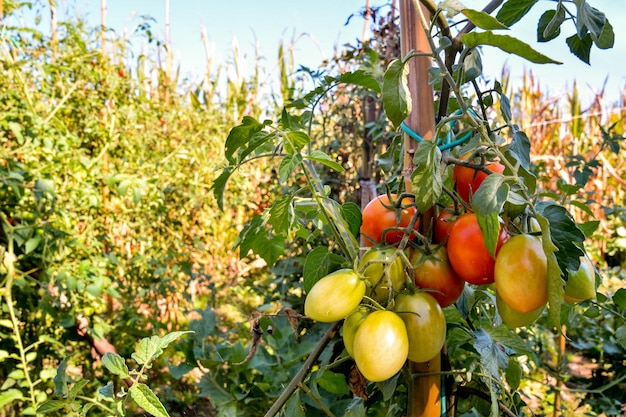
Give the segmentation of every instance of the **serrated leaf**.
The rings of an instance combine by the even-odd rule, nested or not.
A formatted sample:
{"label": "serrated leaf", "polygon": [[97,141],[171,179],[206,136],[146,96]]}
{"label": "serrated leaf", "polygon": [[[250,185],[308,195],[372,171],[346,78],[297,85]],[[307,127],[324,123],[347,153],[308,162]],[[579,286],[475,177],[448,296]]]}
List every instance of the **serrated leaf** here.
{"label": "serrated leaf", "polygon": [[490,335],[483,328],[478,328],[473,333],[473,346],[480,356],[480,363],[488,374],[497,381],[501,380],[499,370],[508,367],[508,357],[494,342]]}
{"label": "serrated leaf", "polygon": [[383,80],[382,99],[385,112],[394,127],[398,128],[402,122],[406,119],[411,110],[412,104],[407,80],[408,78],[409,66],[404,64],[401,60],[397,59],[390,63],[384,75]]}
{"label": "serrated leaf", "polygon": [[161,338],[157,336],[146,337],[141,340],[137,349],[131,356],[140,365],[149,364],[162,354],[164,349],[172,342],[184,334],[192,332],[188,331],[175,331],[167,334]]}
{"label": "serrated leaf", "polygon": [[356,70],[358,71],[342,73],[339,77],[339,82],[345,83],[352,84],[367,88],[375,92],[380,93],[380,86],[377,80],[370,74],[362,70]]}
{"label": "serrated leaf", "polygon": [[58,400],[48,400],[43,403],[37,408],[37,414],[43,414],[59,410],[65,407],[68,404],[64,401]]}
{"label": "serrated leaf", "polygon": [[547,42],[559,36],[560,32],[560,27],[565,18],[565,11],[559,2],[556,10],[549,10],[543,13],[539,20],[537,28],[537,42]]}
{"label": "serrated leaf", "polygon": [[110,352],[106,352],[102,358],[103,363],[109,372],[113,373],[115,375],[125,378],[129,376],[129,370],[126,364],[124,359],[116,353]]}
{"label": "serrated leaf", "polygon": [[225,155],[228,161],[232,164],[236,163],[236,158],[233,158],[234,153],[251,139],[253,135],[261,130],[265,126],[254,118],[249,116],[243,116],[242,124],[231,129],[225,143]]}
{"label": "serrated leaf", "polygon": [[499,35],[487,30],[486,32],[474,32],[465,34],[461,36],[461,40],[469,49],[483,45],[488,45],[496,47],[508,53],[517,55],[531,62],[539,64],[545,64],[549,63],[560,64],[562,63],[554,60],[535,50],[529,45],[516,38],[506,35]]}
{"label": "serrated leaf", "polygon": [[425,212],[436,204],[440,197],[443,191],[443,179],[440,172],[441,152],[434,142],[428,141],[422,141],[419,145],[414,157],[414,162],[417,166],[411,176],[411,181],[415,192],[416,204],[420,212]]}
{"label": "serrated leaf", "polygon": [[581,39],[578,35],[575,34],[567,38],[566,41],[571,53],[578,57],[582,61],[590,65],[590,53],[593,42],[590,35],[588,34]]}
{"label": "serrated leaf", "polygon": [[156,395],[154,393],[147,385],[139,383],[134,385],[129,388],[129,395],[140,407],[153,416],[158,417],[169,417],[167,411]]}
{"label": "serrated leaf", "polygon": [[287,236],[292,219],[292,212],[291,205],[293,198],[292,194],[281,197],[272,204],[269,210],[269,219],[268,221],[272,226],[276,234],[286,237]]}
{"label": "serrated leaf", "polygon": [[505,25],[510,26],[517,22],[526,15],[537,2],[539,0],[507,0],[502,6],[496,15],[496,19],[501,22]]}
{"label": "serrated leaf", "polygon": [[269,231],[265,226],[265,222],[261,216],[255,216],[252,220],[242,231],[236,240],[234,247],[240,247],[240,257],[246,256],[250,251],[262,257],[271,268],[279,257],[284,252],[285,244],[284,239],[279,236],[272,236]]}
{"label": "serrated leaf", "polygon": [[560,331],[561,325],[561,305],[563,304],[564,292],[564,282],[562,278],[563,273],[559,265],[556,254],[558,250],[557,246],[553,242],[551,225],[546,217],[539,214],[537,218],[542,231],[542,246],[547,259],[548,297],[548,314],[554,326]]}
{"label": "serrated leaf", "polygon": [[479,226],[483,234],[485,245],[491,255],[495,260],[495,253],[501,225],[499,215],[507,199],[509,191],[509,185],[504,182],[504,177],[500,174],[494,173],[487,176],[471,199],[471,203],[476,215]]}
{"label": "serrated leaf", "polygon": [[348,225],[349,229],[353,236],[358,236],[362,222],[362,214],[360,209],[358,205],[354,203],[350,202],[345,202],[341,207],[341,215]]}
{"label": "serrated leaf", "polygon": [[322,151],[316,150],[305,156],[306,159],[316,162],[320,163],[340,173],[342,173],[345,171],[342,165],[338,163],[325,153]]}
{"label": "serrated leaf", "polygon": [[487,30],[509,29],[507,26],[494,17],[484,12],[471,9],[464,9],[461,11],[476,27]]}

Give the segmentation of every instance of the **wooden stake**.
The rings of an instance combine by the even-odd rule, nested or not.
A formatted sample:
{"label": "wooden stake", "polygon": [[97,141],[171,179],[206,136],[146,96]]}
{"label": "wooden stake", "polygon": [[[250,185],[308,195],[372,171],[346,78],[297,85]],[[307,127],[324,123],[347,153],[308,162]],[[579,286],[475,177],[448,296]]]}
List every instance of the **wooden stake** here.
{"label": "wooden stake", "polygon": [[[408,85],[412,101],[412,110],[405,122],[410,128],[425,140],[432,140],[435,132],[434,99],[432,87],[428,83],[428,71],[432,64],[432,60],[427,57],[413,57],[409,63],[409,76]],[[441,415],[441,379],[440,375],[419,376],[419,373],[432,373],[441,371],[441,356],[439,353],[434,359],[424,363],[411,363],[411,370],[413,374],[417,374],[414,381],[409,410],[409,417],[435,417]],[[431,52],[424,30],[419,21],[415,4],[412,0],[400,0],[401,55],[406,56],[410,51],[423,52]],[[412,188],[411,175],[415,168],[413,157],[418,146],[417,142],[405,133],[404,138],[404,177],[406,190],[410,192]],[[428,229],[432,220],[433,212],[423,213],[422,223],[424,230]],[[422,6],[424,16],[430,16],[429,12]]]}

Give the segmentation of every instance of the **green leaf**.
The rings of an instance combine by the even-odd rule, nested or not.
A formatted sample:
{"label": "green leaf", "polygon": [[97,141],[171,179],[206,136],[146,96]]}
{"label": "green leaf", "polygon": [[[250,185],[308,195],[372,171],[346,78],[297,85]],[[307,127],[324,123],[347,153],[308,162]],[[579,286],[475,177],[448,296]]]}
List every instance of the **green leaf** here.
{"label": "green leaf", "polygon": [[588,4],[586,0],[576,0],[574,2],[577,8],[577,14],[576,23],[579,37],[588,32],[593,42],[601,49],[607,49],[612,47],[614,43],[614,35],[613,30],[607,19],[605,14],[597,9]]}
{"label": "green leaf", "polygon": [[300,390],[296,390],[289,398],[285,405],[285,416],[302,417],[306,417],[305,410],[300,398]]}
{"label": "green leaf", "polygon": [[383,80],[382,100],[384,109],[387,116],[392,123],[394,128],[398,128],[402,122],[406,119],[411,110],[412,105],[407,78],[408,78],[409,66],[404,64],[401,60],[397,59],[390,63],[384,75]]}
{"label": "green leaf", "polygon": [[169,417],[167,411],[156,395],[154,393],[147,385],[141,383],[133,385],[129,389],[130,397],[142,408],[151,415],[157,417]]}
{"label": "green leaf", "polygon": [[315,283],[328,274],[330,269],[330,254],[327,247],[319,246],[310,251],[306,257],[303,269],[303,281],[305,294],[309,292]]}
{"label": "green leaf", "polygon": [[339,77],[339,82],[345,83],[352,84],[367,88],[375,92],[380,93],[380,86],[377,80],[370,74],[362,70],[356,70],[358,71],[342,73]]}
{"label": "green leaf", "polygon": [[106,385],[98,389],[99,396],[100,395],[104,397],[104,398],[113,400],[115,397],[114,386],[112,382],[108,382]]}
{"label": "green leaf", "polygon": [[74,400],[76,397],[82,390],[85,386],[89,384],[89,380],[83,379],[79,379],[73,386],[70,391],[68,396],[70,400]]}
{"label": "green leaf", "polygon": [[255,133],[259,132],[265,125],[259,122],[255,118],[248,116],[243,116],[242,124],[231,129],[225,143],[225,155],[228,161],[232,164],[236,163],[236,159],[233,156],[235,152],[249,141]]}
{"label": "green leaf", "polygon": [[345,395],[349,393],[350,389],[345,379],[344,375],[325,370],[322,374],[317,380],[317,383],[324,389],[329,392],[333,394],[340,395]]}
{"label": "green leaf", "polygon": [[215,179],[211,188],[212,189],[219,208],[222,212],[224,210],[223,203],[223,197],[226,184],[228,180],[234,171],[234,167],[229,166],[224,168],[221,174]]}
{"label": "green leaf", "polygon": [[355,237],[358,236],[362,222],[362,214],[360,209],[358,205],[354,203],[350,202],[345,202],[341,207],[341,215],[348,225],[350,231]]}
{"label": "green leaf", "polygon": [[565,11],[559,2],[556,10],[549,10],[543,13],[539,20],[537,28],[537,38],[538,42],[547,42],[559,36],[560,32],[560,27],[565,19]]}
{"label": "green leaf", "polygon": [[490,335],[483,328],[478,328],[473,333],[473,346],[480,356],[480,363],[488,374],[497,381],[501,380],[499,370],[508,367],[509,359],[500,347],[496,345]]}
{"label": "green leaf", "polygon": [[501,225],[499,215],[507,199],[509,191],[509,185],[504,182],[504,177],[500,174],[494,173],[487,176],[471,199],[471,204],[475,211],[479,226],[483,234],[485,245],[491,255],[495,260],[495,253]]}
{"label": "green leaf", "polygon": [[552,241],[559,251],[556,254],[559,266],[562,271],[568,270],[577,271],[580,264],[580,257],[584,254],[581,247],[585,239],[585,235],[579,228],[567,210],[563,207],[554,202],[542,201],[536,207],[539,213],[543,215],[549,222],[550,234]]}
{"label": "green leaf", "polygon": [[462,35],[461,40],[468,48],[472,48],[484,45],[494,46],[508,53],[517,55],[531,62],[539,64],[544,64],[548,63],[561,64],[561,63],[550,58],[533,49],[532,47],[516,38],[506,35],[497,35],[490,31],[484,32],[474,32]]}
{"label": "green leaf", "polygon": [[626,289],[624,288],[619,288],[612,297],[612,300],[615,305],[619,307],[622,311],[626,310]]}
{"label": "green leaf", "polygon": [[465,56],[463,60],[463,67],[464,75],[463,82],[468,82],[480,77],[483,71],[483,67],[481,57],[478,51],[472,48]]}
{"label": "green leaf", "polygon": [[322,151],[317,150],[310,152],[310,154],[305,156],[305,159],[320,163],[340,173],[342,173],[345,171],[342,165],[338,163],[328,155]]}
{"label": "green leaf", "polygon": [[522,165],[527,171],[530,165],[530,147],[531,149],[530,141],[526,134],[514,127],[514,131],[511,143],[509,149],[514,156],[521,165]]}
{"label": "green leaf", "polygon": [[20,390],[12,388],[0,393],[0,409],[1,409],[15,401],[20,401],[24,400],[23,394]]}
{"label": "green leaf", "polygon": [[[361,397],[355,397],[351,401],[346,408],[345,412],[344,417],[367,417],[364,401]],[[392,411],[392,409],[389,410]]]}
{"label": "green leaf", "polygon": [[622,347],[624,349],[626,349],[626,324],[624,324],[616,329],[615,334],[615,336],[618,342]]}
{"label": "green leaf", "polygon": [[585,63],[590,64],[590,53],[593,42],[590,35],[588,34],[581,39],[578,35],[573,35],[567,38],[566,42],[569,47],[571,53],[573,54]]}
{"label": "green leaf", "polygon": [[441,152],[434,142],[430,141],[422,141],[419,145],[414,157],[414,161],[417,166],[412,174],[411,179],[412,184],[415,191],[416,204],[420,212],[425,212],[436,204],[443,191],[443,180],[440,170],[440,164],[442,156]]}
{"label": "green leaf", "polygon": [[598,229],[600,224],[600,221],[588,221],[583,223],[579,223],[578,226],[587,238],[591,237]]}
{"label": "green leaf", "polygon": [[163,353],[163,350],[172,342],[181,336],[187,333],[192,333],[189,331],[175,331],[167,334],[161,338],[157,336],[146,337],[141,340],[136,352],[131,355],[134,360],[140,365],[149,364]]}
{"label": "green leaf", "polygon": [[521,381],[522,371],[521,367],[515,358],[509,358],[509,365],[505,372],[505,376],[508,384],[513,392],[518,388]]}
{"label": "green leaf", "polygon": [[560,331],[561,325],[561,305],[563,304],[564,292],[564,282],[562,278],[563,273],[559,264],[556,254],[558,250],[557,246],[553,243],[552,230],[552,225],[547,218],[539,214],[537,218],[542,231],[542,246],[547,259],[548,291],[548,314],[554,326]]}
{"label": "green leaf", "polygon": [[55,195],[54,184],[52,180],[42,178],[35,181],[33,192],[35,196],[38,200],[45,195],[48,195],[54,199]]}
{"label": "green leaf", "polygon": [[496,15],[496,19],[501,22],[505,25],[510,26],[517,22],[526,15],[537,2],[537,0],[507,0],[502,6]]}
{"label": "green leaf", "polygon": [[106,352],[102,358],[102,361],[108,371],[123,378],[129,377],[129,370],[126,364],[124,359],[116,353],[110,352]]}
{"label": "green leaf", "polygon": [[43,414],[58,410],[59,410],[63,408],[68,404],[64,401],[58,400],[48,400],[43,403],[37,408],[37,414]]}
{"label": "green leaf", "polygon": [[269,210],[269,222],[272,226],[276,234],[286,237],[293,217],[291,204],[293,199],[293,195],[287,195],[281,197],[272,204]]}
{"label": "green leaf", "polygon": [[487,30],[510,29],[506,25],[501,22],[496,18],[487,13],[471,9],[464,9],[460,13],[464,14],[476,27]]}
{"label": "green leaf", "polygon": [[284,143],[284,148],[286,153],[293,155],[299,153],[307,143],[311,142],[311,139],[307,133],[300,131],[288,131],[284,133],[285,140]]}
{"label": "green leaf", "polygon": [[285,155],[282,159],[279,165],[279,179],[284,182],[290,176],[293,171],[302,161],[302,157],[299,153],[294,155]]}
{"label": "green leaf", "polygon": [[63,358],[58,367],[57,372],[53,380],[55,385],[55,395],[60,398],[67,398],[69,391],[68,387],[68,383],[70,380],[66,373],[67,363],[69,356]]}

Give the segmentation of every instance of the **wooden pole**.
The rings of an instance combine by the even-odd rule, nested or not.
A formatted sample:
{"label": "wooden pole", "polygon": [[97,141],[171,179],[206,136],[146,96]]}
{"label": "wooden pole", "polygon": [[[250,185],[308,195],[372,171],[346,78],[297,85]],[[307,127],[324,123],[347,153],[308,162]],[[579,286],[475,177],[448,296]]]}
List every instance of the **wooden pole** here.
{"label": "wooden pole", "polygon": [[[432,140],[435,133],[434,98],[432,87],[428,83],[428,73],[433,61],[428,57],[413,57],[409,63],[409,74],[408,87],[411,94],[412,110],[405,121],[408,127],[425,140]],[[425,363],[410,363],[411,371],[415,376],[408,416],[413,417],[437,417],[441,415],[441,379],[440,375],[419,376],[420,373],[432,373],[441,371],[441,355],[439,354],[435,358]],[[424,29],[420,23],[415,2],[411,0],[400,0],[401,53],[403,57],[411,51],[431,53],[430,47]],[[418,142],[405,133],[404,138],[404,181],[408,192],[412,190],[411,175],[415,168],[413,157],[418,146]],[[433,212],[422,213],[422,227],[427,230],[432,220]],[[421,6],[425,16],[430,16],[428,10]]]}

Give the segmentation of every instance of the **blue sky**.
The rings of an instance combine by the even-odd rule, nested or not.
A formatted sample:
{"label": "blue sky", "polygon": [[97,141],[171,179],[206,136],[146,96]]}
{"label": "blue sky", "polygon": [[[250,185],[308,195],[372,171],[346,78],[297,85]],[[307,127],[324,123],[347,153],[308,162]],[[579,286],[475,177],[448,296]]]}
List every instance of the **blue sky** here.
{"label": "blue sky", "polygon": [[[295,47],[296,64],[314,67],[323,59],[332,56],[334,48],[346,43],[353,43],[361,36],[364,21],[356,15],[346,26],[347,17],[362,10],[366,0],[317,0],[313,1],[283,0],[233,0],[229,2],[214,0],[170,0],[171,38],[175,64],[180,65],[182,74],[193,79],[200,76],[206,68],[205,54],[200,35],[201,25],[206,28],[208,39],[214,49],[214,63],[227,63],[233,60],[233,39],[236,39],[242,56],[251,62],[256,47],[264,59],[267,71],[271,71],[276,62],[279,42],[289,43],[299,37]],[[540,79],[542,89],[555,94],[568,89],[576,78],[581,93],[586,96],[600,89],[608,76],[607,100],[615,102],[626,83],[626,72],[623,65],[626,47],[626,2],[615,0],[587,0],[590,4],[606,13],[613,25],[616,35],[616,47],[603,51],[593,48],[591,58],[591,68],[570,54],[564,42],[565,35],[547,44],[536,44],[535,26],[541,12],[555,5],[543,0],[509,33],[525,41],[545,54],[564,63],[560,66],[552,65],[533,65],[513,56],[505,54],[494,48],[486,48],[483,60],[486,75],[499,78],[502,66],[506,63],[512,71],[513,82],[518,81],[526,67]],[[149,15],[154,18],[153,31],[162,40],[164,33],[164,0],[108,0],[108,26],[120,34],[130,30],[140,21],[138,15]],[[100,19],[99,0],[58,0],[60,17],[75,5],[81,15],[98,25]],[[479,10],[487,0],[464,0],[463,4]],[[371,0],[373,5],[386,4],[387,1]],[[567,35],[571,34],[572,28],[567,28]]]}

